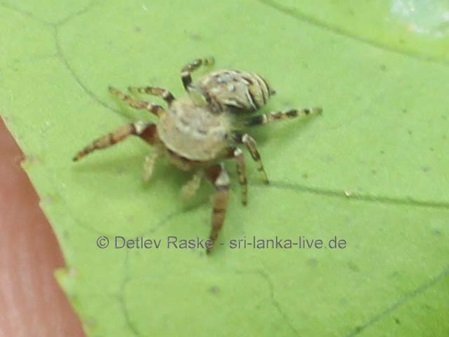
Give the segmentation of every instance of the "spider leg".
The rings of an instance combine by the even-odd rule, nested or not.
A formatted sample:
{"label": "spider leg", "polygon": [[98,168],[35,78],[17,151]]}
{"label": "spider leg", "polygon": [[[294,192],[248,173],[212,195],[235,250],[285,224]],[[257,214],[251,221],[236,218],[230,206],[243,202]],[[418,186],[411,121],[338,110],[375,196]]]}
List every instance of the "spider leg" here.
{"label": "spider leg", "polygon": [[254,126],[262,125],[274,122],[280,120],[290,119],[300,117],[316,115],[320,114],[322,112],[322,108],[318,107],[316,108],[305,108],[299,110],[295,109],[287,111],[279,111],[253,116],[249,118],[244,121],[244,125],[249,127]]}
{"label": "spider leg", "polygon": [[150,102],[139,100],[130,96],[125,94],[119,90],[113,87],[109,87],[109,91],[125,103],[131,107],[135,109],[144,109],[149,111],[157,116],[159,116],[163,114],[164,113],[164,109],[160,106]]}
{"label": "spider leg", "polygon": [[141,94],[145,94],[162,97],[161,98],[169,105],[175,100],[175,98],[173,94],[169,91],[163,88],[157,87],[145,86],[147,87],[128,87],[129,92],[133,93],[134,94],[138,93]]}
{"label": "spider leg", "polygon": [[228,204],[229,197],[230,181],[228,174],[225,169],[224,164],[217,164],[206,169],[205,174],[206,178],[213,184],[216,190],[214,196],[213,201],[212,222],[212,226],[210,234],[209,239],[212,244],[207,247],[206,253],[209,254],[214,245],[216,240],[223,225]]}
{"label": "spider leg", "polygon": [[145,156],[144,167],[143,179],[145,182],[149,181],[153,173],[155,164],[156,162],[160,157],[162,153],[161,149],[156,148],[156,151],[149,155]]}
{"label": "spider leg", "polygon": [[262,160],[255,141],[249,134],[245,133],[241,134],[242,133],[235,133],[234,138],[238,143],[243,144],[244,144],[250,153],[254,161],[256,162],[257,168],[261,175],[264,182],[267,184],[269,183],[269,180],[266,172],[264,168]]}
{"label": "spider leg", "polygon": [[203,175],[203,171],[197,171],[192,177],[182,188],[181,193],[183,198],[186,199],[193,197],[199,188],[202,180]]}
{"label": "spider leg", "polygon": [[183,83],[183,85],[186,91],[189,91],[190,88],[192,83],[192,79],[191,74],[201,66],[204,65],[204,66],[213,65],[215,61],[213,57],[208,57],[210,58],[198,59],[197,59],[186,65],[182,68],[181,73],[181,79]]}
{"label": "spider leg", "polygon": [[243,153],[240,148],[234,147],[236,148],[230,148],[229,151],[229,156],[230,158],[234,158],[236,162],[236,167],[240,185],[241,187],[241,200],[243,205],[247,205],[248,193],[247,178],[246,173],[246,169],[244,157]]}
{"label": "spider leg", "polygon": [[134,135],[139,137],[151,145],[153,145],[158,142],[156,127],[155,124],[140,121],[130,124],[124,125],[118,129],[99,138],[95,140],[90,144],[80,151],[73,157],[73,161],[77,161],[90,153],[95,150],[102,149],[112,146],[121,141],[125,140],[129,135]]}

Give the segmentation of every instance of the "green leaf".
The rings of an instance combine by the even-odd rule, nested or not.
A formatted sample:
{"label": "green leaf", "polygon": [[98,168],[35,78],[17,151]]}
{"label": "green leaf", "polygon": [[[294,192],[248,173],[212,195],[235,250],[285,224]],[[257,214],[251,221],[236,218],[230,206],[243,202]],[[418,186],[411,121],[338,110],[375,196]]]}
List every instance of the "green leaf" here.
{"label": "green leaf", "polygon": [[[379,336],[442,336],[448,334],[449,286],[449,212],[448,104],[449,52],[446,3],[434,1],[434,12],[410,1],[421,11],[410,14],[400,1],[377,1],[369,5],[347,0],[340,4],[329,1],[199,1],[85,1],[69,4],[50,1],[1,1],[0,20],[4,31],[0,56],[0,112],[27,157],[24,167],[41,197],[41,206],[53,225],[68,265],[56,275],[81,318],[89,336]],[[254,164],[248,159],[250,187],[249,206],[242,207],[235,173],[231,200],[219,247],[208,257],[203,250],[167,249],[167,237],[207,238],[210,226],[210,187],[204,185],[195,199],[183,204],[178,191],[190,176],[162,161],[149,184],[142,181],[142,162],[152,149],[135,138],[73,164],[72,156],[95,138],[132,120],[153,119],[145,112],[128,109],[110,97],[106,86],[155,85],[171,89],[177,97],[183,94],[178,70],[194,58],[215,55],[218,68],[234,68],[257,72],[266,77],[277,91],[267,111],[321,105],[325,113],[314,120],[286,122],[253,130],[272,184],[263,186]],[[331,239],[339,240],[341,248],[245,249],[243,240],[252,238],[322,240],[326,247]],[[159,249],[114,248],[114,239],[118,237],[162,240]],[[110,246],[100,250],[95,242],[103,235],[110,239]],[[237,249],[229,246],[231,240],[241,243]]]}

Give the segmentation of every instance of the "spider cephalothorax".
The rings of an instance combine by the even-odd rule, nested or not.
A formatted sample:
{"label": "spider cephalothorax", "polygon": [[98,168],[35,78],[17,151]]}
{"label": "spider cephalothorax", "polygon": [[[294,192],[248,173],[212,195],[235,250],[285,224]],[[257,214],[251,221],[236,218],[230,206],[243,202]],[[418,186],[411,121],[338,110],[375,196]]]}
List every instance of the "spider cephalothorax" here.
{"label": "spider cephalothorax", "polygon": [[243,128],[269,123],[278,120],[319,113],[321,108],[294,110],[254,115],[253,113],[264,106],[274,92],[263,78],[257,74],[234,70],[221,70],[212,72],[202,76],[196,82],[192,82],[191,73],[202,65],[209,65],[213,63],[213,58],[196,60],[184,67],[181,72],[182,81],[188,95],[177,100],[168,90],[156,87],[130,87],[129,91],[134,94],[147,94],[161,97],[167,103],[168,109],[151,102],[137,99],[110,86],[109,91],[134,109],[146,109],[158,117],[157,123],[139,121],[126,125],[96,140],[75,155],[74,162],[95,150],[109,147],[131,135],[137,136],[156,148],[154,152],[146,158],[144,168],[144,179],[147,180],[151,177],[156,159],[165,154],[172,163],[182,170],[193,172],[193,177],[183,188],[183,194],[188,197],[194,194],[204,177],[216,187],[213,203],[212,225],[207,252],[211,250],[223,225],[229,197],[230,180],[223,163],[225,159],[235,159],[242,196],[242,203],[247,204],[247,182],[245,164],[243,153],[238,146],[244,144],[255,161],[264,181],[269,182],[254,140]]}

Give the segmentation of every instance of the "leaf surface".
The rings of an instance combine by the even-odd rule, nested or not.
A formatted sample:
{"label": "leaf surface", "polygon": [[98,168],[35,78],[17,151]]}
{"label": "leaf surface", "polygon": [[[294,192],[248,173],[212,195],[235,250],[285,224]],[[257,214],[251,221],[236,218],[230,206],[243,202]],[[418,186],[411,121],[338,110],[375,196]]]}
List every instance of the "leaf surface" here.
{"label": "leaf surface", "polygon": [[[328,0],[318,5],[311,1],[155,1],[81,1],[65,6],[55,1],[0,1],[0,22],[11,34],[2,36],[0,59],[0,112],[27,157],[24,167],[41,197],[41,205],[55,229],[68,266],[56,276],[82,319],[89,336],[358,336],[400,335],[405,336],[443,336],[449,332],[447,317],[449,298],[449,236],[448,121],[448,38],[444,18],[434,13],[411,17],[396,9],[401,3],[379,1],[365,7],[354,1],[345,1],[340,7]],[[323,106],[324,114],[312,120],[286,122],[253,130],[272,184],[265,187],[248,155],[250,190],[248,207],[242,207],[233,163],[227,163],[234,183],[226,223],[220,239],[223,244],[209,257],[201,250],[167,248],[167,240],[207,238],[210,224],[209,186],[203,186],[194,200],[182,203],[178,190],[190,177],[162,161],[149,184],[142,181],[142,162],[153,150],[135,138],[73,164],[72,156],[95,138],[126,123],[152,117],[119,104],[106,92],[109,85],[124,89],[130,85],[155,85],[168,88],[178,97],[183,93],[178,70],[196,57],[215,55],[218,68],[243,69],[263,74],[277,91],[266,110],[282,110],[296,107]],[[323,248],[295,247],[291,249],[243,247],[254,238],[300,242],[303,246],[323,240]],[[160,248],[137,248],[140,239],[161,241]],[[99,249],[96,242],[102,235],[109,239],[109,248]],[[120,248],[122,238],[134,241],[134,247]],[[329,247],[338,240],[340,249]]]}

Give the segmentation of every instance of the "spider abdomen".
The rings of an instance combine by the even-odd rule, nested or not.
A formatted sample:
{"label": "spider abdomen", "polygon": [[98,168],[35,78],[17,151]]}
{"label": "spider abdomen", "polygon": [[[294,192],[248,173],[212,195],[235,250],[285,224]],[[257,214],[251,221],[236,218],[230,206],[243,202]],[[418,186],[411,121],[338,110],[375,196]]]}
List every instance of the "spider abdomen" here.
{"label": "spider abdomen", "polygon": [[257,111],[265,105],[270,97],[274,92],[263,78],[256,74],[243,71],[233,70],[221,70],[210,73],[199,78],[195,85],[201,90],[209,103],[213,111],[228,111],[234,113],[245,113]]}

